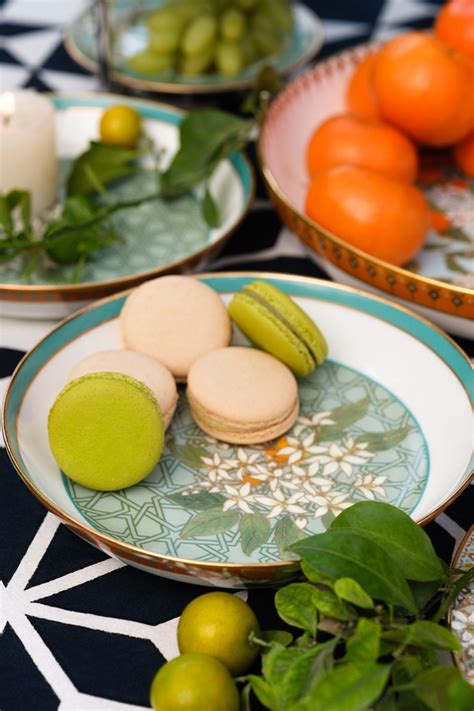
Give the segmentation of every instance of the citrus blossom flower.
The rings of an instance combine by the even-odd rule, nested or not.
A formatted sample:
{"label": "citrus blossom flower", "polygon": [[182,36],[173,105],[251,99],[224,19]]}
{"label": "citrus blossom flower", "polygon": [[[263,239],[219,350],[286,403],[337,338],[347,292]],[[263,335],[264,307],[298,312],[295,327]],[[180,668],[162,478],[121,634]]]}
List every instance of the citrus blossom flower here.
{"label": "citrus blossom flower", "polygon": [[247,501],[250,497],[249,496],[251,490],[251,486],[250,482],[247,482],[238,489],[236,487],[225,484],[224,488],[227,495],[230,495],[223,505],[222,509],[224,512],[237,505],[237,507],[246,513],[252,513],[252,510]]}
{"label": "citrus blossom flower", "polygon": [[214,483],[220,478],[229,479],[229,472],[232,468],[232,464],[229,464],[229,460],[223,460],[217,452],[211,457],[201,457],[201,460],[208,470],[208,476],[210,481]]}
{"label": "citrus blossom flower", "polygon": [[303,514],[305,513],[305,509],[297,503],[304,497],[303,493],[299,492],[292,495],[287,499],[281,489],[278,489],[273,492],[273,497],[261,495],[255,495],[255,500],[265,506],[272,507],[270,513],[267,514],[267,518],[272,518],[279,515],[281,512],[285,511],[289,513]]}
{"label": "citrus blossom flower", "polygon": [[381,486],[387,478],[386,476],[374,476],[369,474],[365,475],[357,474],[354,486],[367,498],[372,500],[375,499],[375,494],[379,494],[379,496],[386,497],[387,495],[386,490]]}
{"label": "citrus blossom flower", "polygon": [[326,448],[313,445],[315,438],[315,433],[311,433],[301,441],[293,437],[287,437],[287,446],[279,450],[280,455],[284,455],[288,456],[288,464],[290,465],[295,464],[309,455],[316,455],[322,452],[327,451]]}
{"label": "citrus blossom flower", "polygon": [[296,436],[300,434],[304,429],[311,428],[315,428],[324,425],[332,425],[336,423],[330,417],[330,411],[323,411],[308,417],[302,416],[298,417],[296,426],[294,426],[292,431]]}
{"label": "citrus blossom flower", "polygon": [[345,493],[331,492],[329,491],[322,495],[317,495],[309,498],[313,503],[318,504],[313,516],[316,518],[324,516],[329,511],[336,516],[342,511],[352,505],[353,501],[347,501],[349,494]]}

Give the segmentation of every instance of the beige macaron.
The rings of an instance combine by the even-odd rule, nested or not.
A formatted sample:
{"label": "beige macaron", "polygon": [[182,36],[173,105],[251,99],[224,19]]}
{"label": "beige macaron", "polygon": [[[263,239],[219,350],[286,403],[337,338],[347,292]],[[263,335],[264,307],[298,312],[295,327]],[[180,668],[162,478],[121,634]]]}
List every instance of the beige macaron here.
{"label": "beige macaron", "polygon": [[190,277],[171,275],[146,282],[135,289],[128,298],[121,312],[120,324],[123,341],[126,348],[146,354],[158,360],[168,367],[178,381],[186,381],[189,369],[196,360],[208,352],[229,345],[231,337],[231,323],[224,304],[216,292],[200,281]]}
{"label": "beige macaron", "polygon": [[148,356],[129,350],[110,350],[95,353],[85,358],[74,367],[70,374],[70,380],[95,372],[116,372],[132,377],[148,386],[155,396],[162,412],[165,428],[170,423],[176,407],[178,397],[176,383],[171,373],[163,364]]}
{"label": "beige macaron", "polygon": [[288,367],[269,354],[252,348],[240,347],[232,347],[216,350],[207,354],[194,363],[189,372],[187,394],[194,420],[203,431],[220,440],[237,444],[256,444],[265,442],[282,435],[294,424],[299,412],[299,403],[296,379]]}

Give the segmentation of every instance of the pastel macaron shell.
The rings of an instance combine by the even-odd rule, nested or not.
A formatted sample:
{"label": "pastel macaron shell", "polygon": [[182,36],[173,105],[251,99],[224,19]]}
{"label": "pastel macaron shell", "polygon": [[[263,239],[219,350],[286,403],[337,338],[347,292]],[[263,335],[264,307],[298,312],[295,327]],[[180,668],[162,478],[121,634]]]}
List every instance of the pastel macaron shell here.
{"label": "pastel macaron shell", "polygon": [[244,287],[243,291],[235,294],[229,305],[229,312],[233,320],[252,343],[275,356],[284,363],[299,377],[306,376],[327,358],[328,348],[325,338],[315,323],[290,297],[269,282],[255,281]]}
{"label": "pastel macaron shell", "polygon": [[120,316],[120,324],[122,337],[125,347],[152,357],[164,364],[178,381],[186,381],[189,369],[196,360],[210,351],[227,346],[230,342],[232,331],[230,319],[226,309],[218,294],[208,286],[194,278],[175,275],[170,275],[147,282],[136,288],[127,299]]}
{"label": "pastel macaron shell", "polygon": [[178,396],[176,383],[172,374],[163,364],[149,356],[129,350],[109,350],[95,353],[86,357],[77,364],[71,372],[69,381],[91,373],[105,371],[121,373],[141,381],[150,388],[158,402],[164,419],[165,427],[169,425],[177,405]]}
{"label": "pastel macaron shell", "polygon": [[256,444],[265,442],[282,435],[294,424],[299,412],[298,390],[295,376],[284,364],[269,354],[256,349],[243,347],[230,347],[213,351],[196,361],[189,371],[187,394],[193,417],[200,428],[209,435],[226,442],[240,444]]}
{"label": "pastel macaron shell", "polygon": [[105,372],[95,372],[70,381],[59,393],[49,413],[48,422],[48,435],[52,453],[63,472],[76,482],[90,488],[104,491],[117,490],[136,484],[147,476],[157,464],[164,447],[164,423],[157,401],[151,390],[142,382],[119,373]]}

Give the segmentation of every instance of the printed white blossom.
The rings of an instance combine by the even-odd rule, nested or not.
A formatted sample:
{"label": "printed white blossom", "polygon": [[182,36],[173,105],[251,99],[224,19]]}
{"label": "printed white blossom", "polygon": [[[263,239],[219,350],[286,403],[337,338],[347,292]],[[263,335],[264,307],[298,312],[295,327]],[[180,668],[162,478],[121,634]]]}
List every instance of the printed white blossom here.
{"label": "printed white blossom", "polygon": [[367,498],[373,500],[376,494],[383,497],[387,496],[386,490],[385,490],[382,485],[388,477],[384,476],[363,475],[357,474],[354,486]]}
{"label": "printed white blossom", "polygon": [[216,483],[219,478],[229,480],[229,472],[232,468],[232,464],[229,464],[229,460],[223,460],[217,452],[211,457],[201,457],[201,461],[205,464],[208,469],[209,482]]}
{"label": "printed white blossom", "polygon": [[317,495],[318,490],[327,491],[333,486],[333,482],[329,479],[322,477],[312,475],[309,469],[306,470],[296,464],[291,467],[292,479],[296,478],[299,486],[311,495]]}
{"label": "printed white blossom", "polygon": [[345,493],[331,492],[330,491],[323,495],[319,495],[309,498],[313,503],[318,504],[313,516],[316,518],[324,516],[329,511],[336,516],[342,511],[352,505],[353,501],[347,501],[349,494]]}
{"label": "printed white blossom", "polygon": [[251,490],[251,486],[250,482],[247,482],[238,489],[235,487],[228,485],[224,485],[225,493],[229,496],[223,505],[222,509],[224,512],[235,506],[237,507],[246,513],[252,513],[252,509],[247,502],[246,499],[250,498],[249,495]]}
{"label": "printed white blossom", "polygon": [[302,416],[298,417],[297,423],[292,430],[296,437],[304,430],[319,427],[325,425],[333,425],[336,423],[330,417],[330,411],[323,411],[308,417]]}
{"label": "printed white blossom", "polygon": [[307,526],[308,521],[306,517],[299,517],[294,520],[294,521],[297,527],[302,530],[303,529]]}
{"label": "printed white blossom", "polygon": [[301,441],[293,437],[287,437],[287,446],[279,450],[279,455],[284,455],[288,457],[288,464],[291,465],[297,463],[309,455],[316,455],[327,450],[326,448],[313,445],[315,438],[315,433],[311,433]]}
{"label": "printed white blossom", "polygon": [[344,444],[338,445],[334,443],[330,445],[327,456],[319,457],[318,462],[324,464],[323,473],[325,475],[333,474],[341,470],[348,476],[351,476],[353,472],[353,465],[365,464],[371,458],[375,455],[367,450],[368,444],[364,443],[355,444],[353,439],[349,438]]}
{"label": "printed white blossom", "polygon": [[236,475],[238,479],[242,480],[247,476],[252,476],[262,471],[263,467],[255,462],[261,457],[261,452],[247,452],[240,447],[237,451],[237,458],[227,460],[228,465],[236,470]]}
{"label": "printed white blossom", "polygon": [[458,609],[459,610],[453,610],[451,628],[455,630],[464,647],[469,647],[473,653],[474,651],[474,611]]}
{"label": "printed white blossom", "polygon": [[293,481],[293,477],[286,472],[283,468],[272,468],[267,471],[262,471],[252,475],[253,478],[265,484],[270,488],[272,493],[281,487],[289,489],[297,489],[298,485]]}
{"label": "printed white blossom", "polygon": [[259,503],[265,506],[272,507],[270,512],[267,514],[267,518],[272,518],[278,515],[284,511],[288,513],[305,514],[305,509],[297,503],[304,498],[304,494],[300,492],[293,494],[287,500],[281,489],[278,489],[273,492],[273,497],[259,495],[255,495],[255,500]]}

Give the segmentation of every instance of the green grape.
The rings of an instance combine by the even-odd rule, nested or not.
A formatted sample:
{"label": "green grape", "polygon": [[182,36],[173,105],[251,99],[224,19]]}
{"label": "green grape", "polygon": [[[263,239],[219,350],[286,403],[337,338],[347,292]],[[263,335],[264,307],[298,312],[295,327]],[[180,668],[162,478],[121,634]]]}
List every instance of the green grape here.
{"label": "green grape", "polygon": [[217,20],[212,16],[208,15],[197,18],[190,23],[186,29],[181,42],[181,49],[185,55],[194,56],[203,53],[215,40],[217,29]]}
{"label": "green grape", "polygon": [[242,51],[240,47],[237,43],[229,42],[222,42],[217,45],[216,54],[216,64],[219,72],[227,76],[233,76],[239,73],[242,69],[244,65],[244,59]]}
{"label": "green grape", "polygon": [[163,72],[173,67],[174,63],[174,55],[170,54],[165,54],[161,55],[154,53],[149,50],[145,50],[131,57],[128,62],[130,68],[136,72],[154,74]]}
{"label": "green grape", "polygon": [[277,29],[284,33],[290,33],[293,27],[293,16],[290,5],[286,0],[261,0],[261,12],[265,13],[267,17],[271,18],[272,22]]}
{"label": "green grape", "polygon": [[250,33],[245,33],[241,38],[239,43],[243,57],[244,61],[244,66],[248,66],[258,60],[259,53],[252,36]]}
{"label": "green grape", "polygon": [[182,56],[180,64],[180,70],[183,74],[194,75],[204,73],[209,70],[214,61],[215,47],[213,43],[206,51],[201,54],[193,56]]}
{"label": "green grape", "polygon": [[246,21],[242,12],[234,8],[230,8],[224,12],[220,20],[220,29],[222,37],[226,40],[233,41],[240,39],[244,33]]}
{"label": "green grape", "polygon": [[262,8],[255,12],[250,19],[250,23],[252,28],[261,32],[262,34],[266,33],[275,37],[279,38],[280,32],[275,20],[272,15],[266,13],[263,8]]}
{"label": "green grape", "polygon": [[245,11],[249,11],[253,10],[260,4],[260,0],[237,0],[237,4]]}
{"label": "green grape", "polygon": [[262,31],[259,27],[251,29],[252,38],[259,53],[263,57],[275,54],[281,49],[281,43],[278,37],[267,32]]}
{"label": "green grape", "polygon": [[167,54],[176,50],[179,45],[182,33],[182,29],[172,28],[163,28],[159,30],[155,29],[150,33],[149,40],[149,49],[158,54]]}

